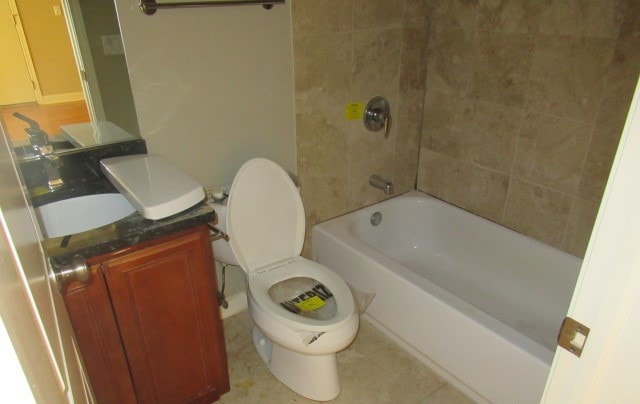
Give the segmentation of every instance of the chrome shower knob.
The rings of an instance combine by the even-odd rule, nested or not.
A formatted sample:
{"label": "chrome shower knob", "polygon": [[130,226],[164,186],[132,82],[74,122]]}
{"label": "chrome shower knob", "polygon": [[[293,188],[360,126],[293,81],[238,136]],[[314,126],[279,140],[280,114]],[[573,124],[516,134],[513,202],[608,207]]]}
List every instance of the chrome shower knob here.
{"label": "chrome shower knob", "polygon": [[378,131],[383,130],[385,139],[388,138],[391,125],[391,121],[390,104],[384,97],[378,96],[371,99],[366,106],[363,119],[365,127],[370,131]]}

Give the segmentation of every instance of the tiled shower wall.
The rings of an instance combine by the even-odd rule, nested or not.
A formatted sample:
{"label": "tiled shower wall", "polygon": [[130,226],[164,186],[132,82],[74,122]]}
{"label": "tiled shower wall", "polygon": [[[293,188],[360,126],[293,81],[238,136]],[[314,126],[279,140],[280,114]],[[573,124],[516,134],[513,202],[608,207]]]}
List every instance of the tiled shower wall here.
{"label": "tiled shower wall", "polygon": [[636,0],[557,0],[541,1],[519,0],[441,0],[431,2],[428,62],[418,179],[418,189],[575,255],[582,256],[585,250],[640,69],[640,3]]}
{"label": "tiled shower wall", "polygon": [[[640,3],[635,0],[552,0],[531,2],[526,0],[292,0],[298,169],[307,216],[307,238],[313,224],[384,199],[385,194],[368,186],[368,175],[377,174],[393,179],[397,194],[412,189],[418,174],[418,189],[578,256],[583,256],[640,69]],[[344,107],[349,102],[362,102],[381,94],[391,101],[394,122],[389,140],[365,130],[360,121],[346,121]],[[305,255],[309,255],[310,242],[305,244]]]}
{"label": "tiled shower wall", "polygon": [[[368,186],[368,176],[377,174],[393,180],[397,194],[413,189],[416,180],[425,87],[427,33],[427,2],[422,0],[292,0],[298,174],[300,178],[302,196],[307,216],[307,238],[311,236],[311,225],[387,198],[383,192]],[[392,109],[393,123],[389,138],[385,140],[381,132],[370,132],[365,129],[361,120],[348,121],[345,116],[345,108],[348,103],[363,102],[380,95],[388,99]],[[303,254],[309,256],[311,244],[307,241]]]}

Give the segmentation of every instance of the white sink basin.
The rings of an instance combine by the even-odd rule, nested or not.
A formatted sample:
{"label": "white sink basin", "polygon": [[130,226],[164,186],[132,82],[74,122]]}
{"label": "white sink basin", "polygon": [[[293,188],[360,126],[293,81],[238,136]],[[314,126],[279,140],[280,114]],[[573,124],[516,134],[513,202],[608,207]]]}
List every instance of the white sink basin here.
{"label": "white sink basin", "polygon": [[72,198],[54,202],[35,208],[36,215],[39,220],[45,238],[54,238],[87,231],[112,223],[125,217],[136,211],[134,207],[120,193],[105,193]]}

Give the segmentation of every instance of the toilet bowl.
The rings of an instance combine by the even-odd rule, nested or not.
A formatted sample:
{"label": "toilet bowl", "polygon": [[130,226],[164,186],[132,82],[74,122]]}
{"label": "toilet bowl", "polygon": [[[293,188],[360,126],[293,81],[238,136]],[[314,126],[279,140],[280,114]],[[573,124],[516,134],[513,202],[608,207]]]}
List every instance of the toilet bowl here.
{"label": "toilet bowl", "polygon": [[229,242],[221,240],[214,242],[214,254],[217,260],[242,267],[246,274],[247,300],[250,314],[254,322],[253,341],[259,356],[274,376],[298,394],[317,401],[326,401],[335,398],[340,391],[336,354],[350,344],[355,337],[359,323],[359,315],[349,287],[336,273],[321,265],[300,256],[305,236],[305,215],[300,195],[286,171],[269,160],[258,158],[246,162],[237,173],[225,204],[213,204],[218,216],[218,226],[229,235]]}

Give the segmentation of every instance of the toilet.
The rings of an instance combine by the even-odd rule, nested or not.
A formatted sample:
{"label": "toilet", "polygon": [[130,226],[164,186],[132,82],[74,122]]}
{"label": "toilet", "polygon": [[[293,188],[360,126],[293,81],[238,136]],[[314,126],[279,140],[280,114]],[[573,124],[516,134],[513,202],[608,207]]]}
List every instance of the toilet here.
{"label": "toilet", "polygon": [[350,288],[336,273],[321,265],[300,256],[305,237],[305,215],[301,198],[296,187],[286,171],[268,159],[256,158],[245,163],[236,174],[225,204],[213,204],[218,216],[218,227],[229,235],[229,244],[222,240],[214,241],[214,257],[227,264],[240,266],[246,274],[246,287],[249,312],[255,324],[253,331],[253,343],[260,357],[274,376],[296,393],[313,400],[327,401],[336,397],[340,391],[336,354],[352,342],[358,330],[359,316]]}

